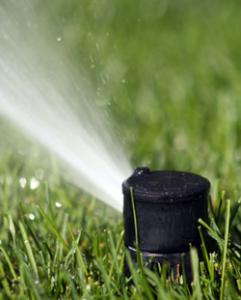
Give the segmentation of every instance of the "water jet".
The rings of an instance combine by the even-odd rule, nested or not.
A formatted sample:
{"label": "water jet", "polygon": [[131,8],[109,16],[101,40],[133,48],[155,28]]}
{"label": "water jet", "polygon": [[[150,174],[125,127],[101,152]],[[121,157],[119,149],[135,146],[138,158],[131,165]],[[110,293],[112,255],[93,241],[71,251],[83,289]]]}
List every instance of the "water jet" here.
{"label": "water jet", "polygon": [[[209,181],[205,178],[192,173],[176,171],[152,171],[146,168],[137,168],[133,174],[123,183],[124,205],[125,245],[135,263],[137,260],[137,249],[139,249],[144,262],[151,268],[152,268],[167,261],[174,273],[181,273],[183,265],[188,276],[191,277],[190,258],[190,244],[198,249],[200,248],[200,239],[197,228],[198,218],[208,221],[208,201],[210,186]],[[135,235],[135,222],[134,217],[136,217],[136,224],[138,236]],[[128,267],[126,271],[128,274]]]}
{"label": "water jet", "polygon": [[57,37],[53,36],[42,27],[42,23],[39,19],[35,1],[26,0],[22,3],[10,0],[0,4],[0,18],[1,22],[0,31],[0,118],[5,118],[10,121],[29,138],[36,142],[57,158],[61,171],[62,176],[78,187],[117,210],[122,212],[122,196],[120,188],[120,184],[130,172],[131,168],[122,143],[116,136],[113,126],[112,118],[105,107],[97,106],[102,97],[96,95],[95,90],[83,69],[81,72],[72,61],[71,57],[65,49],[58,41]]}

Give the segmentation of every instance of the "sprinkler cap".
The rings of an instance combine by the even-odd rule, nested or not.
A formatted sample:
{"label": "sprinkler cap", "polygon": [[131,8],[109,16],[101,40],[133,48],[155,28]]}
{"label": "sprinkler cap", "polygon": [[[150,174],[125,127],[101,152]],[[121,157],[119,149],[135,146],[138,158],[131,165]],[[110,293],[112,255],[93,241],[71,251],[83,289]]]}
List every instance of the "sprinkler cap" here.
{"label": "sprinkler cap", "polygon": [[199,217],[207,221],[208,196],[210,188],[210,184],[208,180],[200,176],[191,173],[175,171],[151,171],[147,168],[137,168],[132,176],[127,179],[123,184],[124,204],[125,246],[131,249],[135,249],[135,240],[136,242],[131,190],[133,191],[133,196],[136,213],[139,245],[141,251],[155,254],[162,253],[180,253],[189,251],[190,244],[198,247],[200,243],[197,227]]}

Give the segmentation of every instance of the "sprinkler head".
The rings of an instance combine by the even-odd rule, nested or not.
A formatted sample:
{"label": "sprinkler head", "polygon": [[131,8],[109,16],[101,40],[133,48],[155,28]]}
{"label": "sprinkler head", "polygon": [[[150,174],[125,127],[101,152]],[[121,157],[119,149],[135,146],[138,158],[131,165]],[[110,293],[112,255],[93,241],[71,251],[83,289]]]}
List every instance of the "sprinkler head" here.
{"label": "sprinkler head", "polygon": [[[137,260],[137,247],[136,242],[138,242],[138,248],[144,261],[148,267],[153,268],[159,264],[168,263],[175,276],[179,276],[183,271],[184,266],[186,275],[189,281],[191,280],[190,256],[190,244],[198,249],[200,248],[200,239],[198,231],[198,218],[208,221],[208,211],[207,213],[210,184],[208,180],[198,175],[186,172],[172,171],[151,171],[146,167],[136,169],[131,177],[130,177],[123,183],[124,207],[125,245],[135,263]],[[135,225],[133,209],[136,215],[138,237],[135,236]],[[129,271],[127,266],[125,273],[128,275]]]}

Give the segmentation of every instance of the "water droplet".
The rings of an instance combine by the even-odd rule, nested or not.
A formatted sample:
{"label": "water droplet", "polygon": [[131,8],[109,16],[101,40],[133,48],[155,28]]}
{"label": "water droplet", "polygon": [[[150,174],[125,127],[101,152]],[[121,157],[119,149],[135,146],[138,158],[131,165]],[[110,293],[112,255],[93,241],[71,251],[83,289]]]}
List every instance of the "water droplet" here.
{"label": "water droplet", "polygon": [[59,202],[55,202],[55,207],[57,208],[61,208],[62,206],[63,205]]}
{"label": "water droplet", "polygon": [[89,40],[92,40],[93,38],[93,36],[92,32],[88,32],[87,36]]}
{"label": "water droplet", "polygon": [[9,39],[9,35],[6,33],[4,33],[3,36],[5,40],[8,40]]}
{"label": "water droplet", "polygon": [[21,177],[19,180],[20,187],[23,189],[25,188],[27,183],[27,179],[25,177]]}
{"label": "water droplet", "polygon": [[35,215],[31,213],[29,215],[28,213],[28,217],[31,221],[35,220]]}
{"label": "water droplet", "polygon": [[30,181],[30,189],[33,190],[37,189],[38,188],[40,184],[39,180],[38,180],[34,177],[32,177]]}
{"label": "water droplet", "polygon": [[99,43],[96,43],[96,49],[99,50],[100,48],[100,47]]}
{"label": "water droplet", "polygon": [[90,63],[90,68],[93,69],[96,67],[94,58],[92,58],[94,57],[90,55],[89,57]]}
{"label": "water droplet", "polygon": [[41,169],[37,169],[35,173],[36,178],[40,179],[38,180],[43,180],[44,178],[44,174],[45,174],[44,170],[40,168]]}
{"label": "water droplet", "polygon": [[22,156],[26,156],[27,154],[27,152],[23,149],[19,148],[21,149],[18,149],[18,154]]}

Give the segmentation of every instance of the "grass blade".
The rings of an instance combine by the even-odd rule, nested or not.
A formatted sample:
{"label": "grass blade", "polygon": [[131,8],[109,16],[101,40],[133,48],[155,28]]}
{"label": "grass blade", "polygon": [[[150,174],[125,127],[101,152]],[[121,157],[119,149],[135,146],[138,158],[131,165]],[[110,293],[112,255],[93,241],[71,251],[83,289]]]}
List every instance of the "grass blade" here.
{"label": "grass blade", "polygon": [[202,300],[202,293],[200,284],[199,267],[199,261],[197,251],[195,248],[191,248],[190,253],[191,257],[191,261],[193,276],[193,287],[195,287],[194,291],[195,297],[194,299],[201,300]]}
{"label": "grass blade", "polygon": [[225,277],[226,265],[227,257],[228,239],[229,232],[230,218],[230,200],[227,200],[226,216],[225,223],[225,228],[224,245],[222,261],[222,268],[221,283],[220,296],[220,300],[222,300],[224,299],[225,285]]}
{"label": "grass blade", "polygon": [[39,278],[37,266],[33,253],[28,237],[24,227],[22,223],[20,221],[19,223],[20,231],[22,236],[27,253],[29,260],[33,270],[36,277],[37,278]]}

